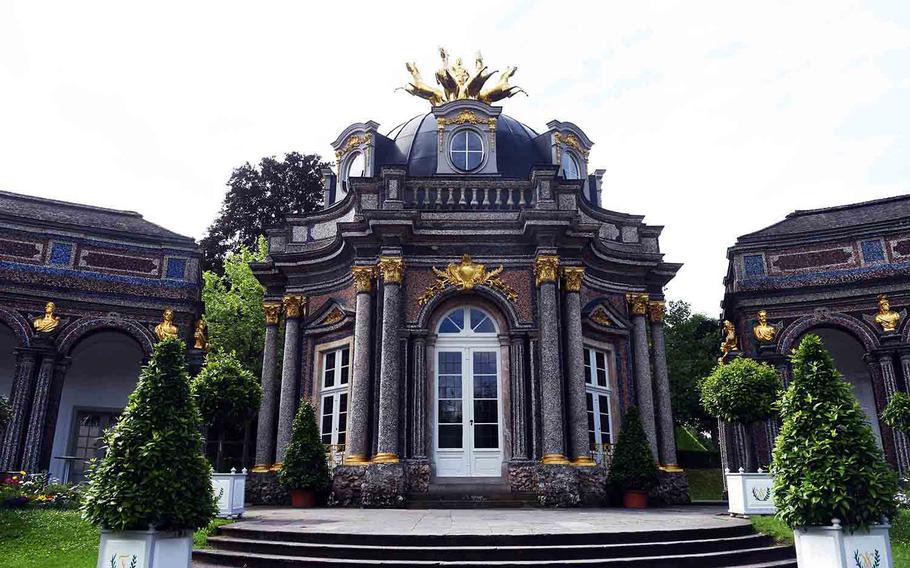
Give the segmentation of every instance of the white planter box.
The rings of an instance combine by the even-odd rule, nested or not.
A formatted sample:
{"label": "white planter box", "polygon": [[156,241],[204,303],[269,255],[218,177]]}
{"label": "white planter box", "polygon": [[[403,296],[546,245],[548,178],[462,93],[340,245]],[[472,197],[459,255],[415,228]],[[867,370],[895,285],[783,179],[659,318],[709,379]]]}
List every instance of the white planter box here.
{"label": "white planter box", "polygon": [[190,568],[193,539],[193,531],[169,532],[162,532],[154,530],[117,532],[102,530],[97,564],[96,568]]}
{"label": "white planter box", "polygon": [[238,474],[233,467],[230,473],[213,473],[212,478],[213,492],[218,502],[218,516],[222,518],[239,518],[244,512],[244,505],[245,487],[247,472],[245,468]]}
{"label": "white planter box", "polygon": [[773,477],[770,473],[744,473],[742,468],[739,473],[731,473],[727,471],[726,475],[729,509],[729,514],[748,515],[774,515],[776,511],[772,495]]}
{"label": "white planter box", "polygon": [[823,567],[828,568],[893,568],[889,531],[891,525],[875,525],[867,532],[858,532],[851,534],[843,530],[837,520],[833,518],[831,526],[796,528],[794,534],[798,565],[801,568]]}

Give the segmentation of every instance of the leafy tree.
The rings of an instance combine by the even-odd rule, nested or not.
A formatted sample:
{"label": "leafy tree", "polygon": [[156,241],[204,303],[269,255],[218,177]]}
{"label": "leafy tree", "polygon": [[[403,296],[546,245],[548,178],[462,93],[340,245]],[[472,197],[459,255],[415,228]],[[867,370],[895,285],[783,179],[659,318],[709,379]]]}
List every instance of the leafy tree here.
{"label": "leafy tree", "polygon": [[849,383],[843,380],[818,336],[808,334],[791,356],[793,377],[779,407],[783,423],[773,454],[772,472],[775,476],[773,490],[778,517],[791,527],[829,525],[832,518],[840,519],[842,526],[851,531],[860,530],[896,514],[897,475],[887,463]]}
{"label": "leafy tree", "polygon": [[136,390],[130,396],[127,406],[118,422],[103,438],[108,451],[101,461],[92,463],[88,472],[89,484],[83,499],[82,511],[85,518],[96,525],[116,531],[129,530],[146,530],[150,525],[160,530],[193,530],[206,526],[217,511],[211,485],[211,467],[203,456],[199,413],[190,394],[189,377],[184,358],[185,346],[178,338],[166,338],[156,345],[150,361],[141,371]]}
{"label": "leafy tree", "polygon": [[236,250],[242,245],[250,249],[255,248],[258,237],[265,234],[265,229],[281,223],[287,215],[304,213],[317,210],[322,205],[322,168],[329,165],[316,154],[302,155],[296,152],[286,153],[283,161],[273,157],[263,157],[257,167],[248,162],[233,171],[227,184],[229,188],[218,216],[201,242],[206,269],[220,270],[229,252]]}
{"label": "leafy tree", "polygon": [[249,263],[265,260],[267,246],[264,237],[260,237],[254,252],[242,245],[237,252],[230,253],[225,257],[222,274],[207,270],[203,275],[203,287],[202,296],[205,307],[205,318],[208,329],[209,348],[214,352],[234,353],[243,365],[256,376],[261,376],[262,356],[265,328],[265,321],[262,307],[264,294],[264,289],[252,273]]}
{"label": "leafy tree", "polygon": [[898,392],[893,395],[883,411],[881,415],[882,421],[888,426],[906,433],[910,431],[910,394],[902,392]]}
{"label": "leafy tree", "polygon": [[278,477],[280,484],[290,490],[300,489],[318,492],[325,491],[329,486],[330,481],[325,447],[321,440],[314,408],[308,400],[303,399],[292,427],[292,435]]}
{"label": "leafy tree", "polygon": [[630,490],[648,491],[657,485],[659,478],[659,471],[655,462],[650,445],[642,424],[639,410],[637,406],[632,406],[627,411],[623,419],[617,443],[613,451],[607,482],[609,490],[615,493]]}
{"label": "leafy tree", "polygon": [[667,364],[671,390],[671,403],[676,424],[682,426],[688,426],[700,432],[716,432],[717,424],[701,407],[697,385],[702,378],[708,375],[716,364],[719,321],[700,313],[692,313],[690,305],[683,301],[670,301],[665,319]]}

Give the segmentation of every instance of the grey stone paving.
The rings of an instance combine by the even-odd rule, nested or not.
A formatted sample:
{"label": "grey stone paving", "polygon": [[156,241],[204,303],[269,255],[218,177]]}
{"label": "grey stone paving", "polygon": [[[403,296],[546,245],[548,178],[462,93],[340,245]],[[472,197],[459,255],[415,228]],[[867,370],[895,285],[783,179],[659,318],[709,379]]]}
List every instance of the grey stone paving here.
{"label": "grey stone paving", "polygon": [[719,507],[690,507],[651,509],[647,510],[603,509],[546,510],[540,509],[495,510],[485,509],[471,510],[343,509],[301,509],[254,507],[248,509],[243,519],[233,526],[263,530],[368,534],[430,535],[504,535],[647,531],[695,528],[712,528],[748,524],[748,520],[725,516],[726,509]]}

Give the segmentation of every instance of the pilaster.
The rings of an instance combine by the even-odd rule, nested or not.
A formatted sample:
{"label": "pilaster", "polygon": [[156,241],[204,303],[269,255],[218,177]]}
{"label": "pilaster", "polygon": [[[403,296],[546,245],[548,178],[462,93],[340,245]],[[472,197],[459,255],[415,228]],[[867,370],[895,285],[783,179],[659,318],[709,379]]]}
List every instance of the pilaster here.
{"label": "pilaster", "polygon": [[34,376],[38,353],[29,349],[17,349],[16,354],[16,369],[10,399],[12,414],[11,419],[5,431],[2,446],[0,450],[0,470],[19,470],[21,465],[20,460],[23,440],[28,427],[28,417],[31,409],[32,393],[34,386]]}
{"label": "pilaster", "polygon": [[263,349],[262,384],[263,394],[258,417],[256,455],[256,464],[253,468],[253,472],[262,473],[268,470],[275,460],[276,428],[276,420],[279,410],[280,387],[277,367],[278,359],[278,327],[281,310],[281,302],[267,302],[263,305],[266,326]]}

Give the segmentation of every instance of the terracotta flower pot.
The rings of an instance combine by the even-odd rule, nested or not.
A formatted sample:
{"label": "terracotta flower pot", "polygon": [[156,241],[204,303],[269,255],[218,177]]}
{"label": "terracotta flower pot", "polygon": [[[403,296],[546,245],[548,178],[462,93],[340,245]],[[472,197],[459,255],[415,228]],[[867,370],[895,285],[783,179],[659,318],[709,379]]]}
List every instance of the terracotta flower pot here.
{"label": "terracotta flower pot", "polygon": [[315,493],[310,490],[295,489],[291,491],[291,499],[293,507],[302,508],[311,508],[316,506],[316,500]]}
{"label": "terracotta flower pot", "polygon": [[632,490],[626,490],[623,495],[623,504],[625,508],[640,509],[647,508],[648,502],[648,493],[644,491]]}

